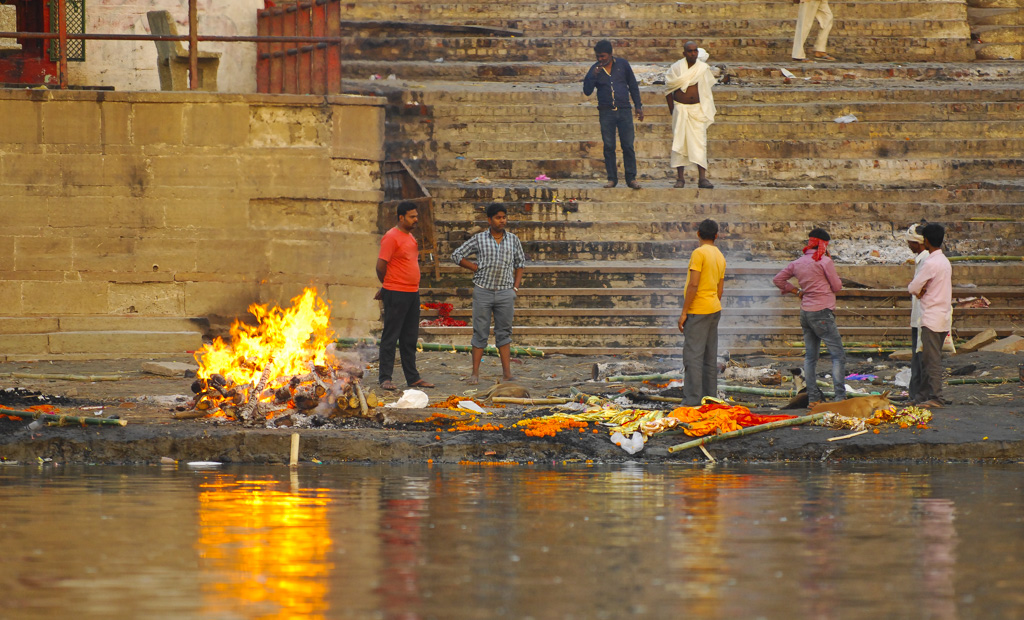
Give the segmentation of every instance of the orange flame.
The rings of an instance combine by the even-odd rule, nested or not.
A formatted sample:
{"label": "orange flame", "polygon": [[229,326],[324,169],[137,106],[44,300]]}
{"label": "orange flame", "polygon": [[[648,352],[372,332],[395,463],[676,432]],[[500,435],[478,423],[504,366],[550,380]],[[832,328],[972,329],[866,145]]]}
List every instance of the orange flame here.
{"label": "orange flame", "polygon": [[218,338],[194,353],[199,366],[198,377],[207,380],[214,374],[221,374],[233,384],[257,384],[266,365],[271,364],[272,370],[267,386],[273,385],[281,379],[309,372],[308,363],[323,365],[327,346],[335,337],[330,325],[330,305],[319,297],[315,288],[305,288],[302,294],[292,299],[292,307],[287,309],[276,307],[270,308],[268,304],[252,304],[248,310],[256,317],[257,325],[248,325],[236,320],[230,329],[230,343]]}

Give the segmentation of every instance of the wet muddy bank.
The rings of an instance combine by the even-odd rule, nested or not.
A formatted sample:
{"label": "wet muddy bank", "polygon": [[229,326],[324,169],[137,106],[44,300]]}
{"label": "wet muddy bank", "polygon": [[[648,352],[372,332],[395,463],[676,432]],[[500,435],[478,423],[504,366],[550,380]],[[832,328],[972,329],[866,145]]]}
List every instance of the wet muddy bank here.
{"label": "wet muddy bank", "polygon": [[[21,409],[37,401],[40,395],[65,415],[117,417],[128,421],[125,427],[29,426],[27,421],[0,420],[0,460],[31,464],[40,462],[125,464],[159,462],[163,459],[233,463],[283,463],[288,461],[292,429],[246,428],[235,422],[205,419],[172,420],[176,405],[191,396],[189,378],[156,376],[142,372],[138,360],[0,364],[0,393],[12,400],[3,404]],[[812,425],[784,428],[707,445],[714,459],[740,461],[830,461],[857,460],[1024,461],[1024,389],[1018,383],[996,385],[953,385],[944,392],[951,405],[936,411],[927,429],[881,426],[874,432],[829,443],[828,439],[850,433]],[[590,425],[583,434],[569,428],[552,437],[529,437],[511,425],[525,417],[544,415],[551,409],[510,406],[480,417],[480,423],[502,423],[505,430],[447,432],[448,427],[414,424],[385,427],[373,420],[350,421],[345,428],[299,428],[301,462],[480,463],[544,463],[580,460],[607,462],[687,462],[708,460],[698,448],[670,454],[667,449],[690,439],[684,435],[656,434],[639,454],[629,455],[609,440],[607,430]],[[638,384],[612,384],[591,381],[593,365],[615,359],[550,357],[524,359],[513,366],[519,382],[535,397],[567,395],[570,388],[614,396],[618,391]],[[467,396],[468,355],[437,353],[420,355],[421,374],[438,386],[428,391],[432,404],[454,395]],[[969,364],[976,367],[972,376],[1015,377],[1020,356],[968,354],[945,359],[950,372]],[[849,371],[878,373],[876,384],[860,383],[866,389],[891,389],[889,376],[904,364],[892,363],[882,370],[879,361],[861,360],[848,364]],[[777,411],[785,401],[747,397],[754,412],[804,414],[806,410]],[[497,360],[486,357],[483,369],[483,388],[498,374]],[[97,382],[37,377],[117,375],[118,380]],[[799,360],[766,358],[746,362],[787,368]],[[662,371],[671,371],[678,361],[644,359],[644,363]],[[374,390],[372,359],[364,383]],[[376,392],[392,402],[402,393]],[[425,409],[423,418],[446,410]],[[645,403],[668,408],[667,403]]]}

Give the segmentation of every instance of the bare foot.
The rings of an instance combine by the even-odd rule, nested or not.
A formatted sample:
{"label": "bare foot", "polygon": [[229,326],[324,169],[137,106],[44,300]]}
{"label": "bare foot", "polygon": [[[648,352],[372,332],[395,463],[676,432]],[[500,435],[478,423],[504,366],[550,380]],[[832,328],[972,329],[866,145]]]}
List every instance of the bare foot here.
{"label": "bare foot", "polygon": [[681,179],[679,179],[674,183],[673,187],[676,188],[685,188],[685,181]]}
{"label": "bare foot", "polygon": [[502,378],[502,382],[511,382],[515,380],[514,376],[508,375],[510,376],[503,376]]}
{"label": "bare foot", "polygon": [[478,385],[479,383],[479,379],[478,375],[471,375],[466,378],[466,383],[469,385]]}

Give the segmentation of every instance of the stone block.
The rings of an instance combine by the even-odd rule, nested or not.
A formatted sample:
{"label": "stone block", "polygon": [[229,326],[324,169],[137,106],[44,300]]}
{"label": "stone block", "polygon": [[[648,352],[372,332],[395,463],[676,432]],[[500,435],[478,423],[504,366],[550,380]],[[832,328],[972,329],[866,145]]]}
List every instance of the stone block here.
{"label": "stone block", "polygon": [[104,146],[117,145],[126,145],[131,143],[131,130],[132,106],[128,103],[105,101],[100,106],[101,124],[101,141]]}
{"label": "stone block", "polygon": [[104,314],[108,312],[108,283],[101,282],[27,281],[22,284],[23,313],[29,315],[94,314]]}
{"label": "stone block", "polygon": [[197,249],[199,241],[187,238],[169,238],[147,237],[136,240],[135,271],[166,272],[174,273],[195,271],[197,264]]}
{"label": "stone block", "polygon": [[365,161],[349,159],[331,159],[330,190],[334,192],[342,190],[353,190],[378,191],[382,188],[381,166],[379,161]]}
{"label": "stone block", "polygon": [[2,99],[0,103],[0,118],[4,118],[4,131],[0,133],[0,144],[14,144],[35,145],[41,143],[41,120],[40,103],[34,101],[14,100]]}
{"label": "stone block", "polygon": [[133,144],[140,147],[158,144],[178,145],[183,143],[183,106],[176,103],[134,103],[132,107],[132,121],[131,128]]}
{"label": "stone block", "polygon": [[101,144],[101,121],[100,106],[97,102],[83,101],[50,101],[41,102],[42,132],[42,142],[48,144],[69,144],[92,145],[98,148]]}
{"label": "stone block", "polygon": [[4,156],[3,163],[3,176],[0,180],[3,193],[14,197],[36,194],[39,188],[43,188],[47,191],[53,191],[52,187],[61,185],[61,177],[60,173],[61,155],[34,153],[12,153]]}
{"label": "stone block", "polygon": [[271,239],[268,243],[270,270],[277,273],[292,274],[297,277],[320,276],[330,276],[333,269],[330,250],[322,240],[293,240]]}
{"label": "stone block", "polygon": [[332,319],[372,322],[380,319],[380,303],[372,298],[379,288],[376,286],[364,287],[332,285],[327,288],[327,298],[331,302],[332,314]]}
{"label": "stone block", "polygon": [[249,146],[259,148],[272,147],[323,147],[327,145],[326,139],[329,134],[328,113],[323,108],[306,106],[266,106],[252,105],[250,109],[250,123]]}
{"label": "stone block", "polygon": [[13,334],[39,334],[57,331],[58,327],[58,319],[51,317],[0,317],[0,334],[8,335]]}
{"label": "stone block", "polygon": [[158,354],[182,353],[196,350],[202,346],[202,339],[199,334],[191,332],[98,331],[100,332],[60,332],[49,335],[49,352],[60,354],[118,353],[123,354],[137,354],[141,353]]}
{"label": "stone block", "polygon": [[232,241],[216,242],[204,244],[197,258],[197,271],[212,274],[241,274],[247,278],[255,280],[265,276],[270,268],[270,262],[267,243],[264,239],[244,239]]}
{"label": "stone block", "polygon": [[0,230],[7,234],[27,233],[35,236],[48,222],[48,215],[51,211],[51,199],[41,196],[20,196],[20,197],[4,201],[3,206],[0,210]]}
{"label": "stone block", "polygon": [[240,317],[246,315],[249,304],[256,303],[259,299],[259,286],[252,281],[227,283],[221,282],[185,282],[185,314],[189,316],[207,316]]}
{"label": "stone block", "polygon": [[337,105],[331,107],[332,117],[332,125],[331,156],[335,158],[344,158],[380,161],[384,158],[384,108],[375,106]]}
{"label": "stone block", "polygon": [[72,263],[71,268],[78,271],[97,272],[131,272],[135,267],[135,238],[117,237],[74,237],[72,241]]}
{"label": "stone block", "polygon": [[3,351],[5,355],[21,355],[44,354],[48,352],[48,334],[0,334],[0,351]]}
{"label": "stone block", "polygon": [[212,229],[219,231],[212,236],[216,238],[231,239],[237,232],[249,228],[249,208],[246,200],[219,200],[213,201],[200,198],[167,201],[164,224],[173,235],[175,229],[195,230]]}
{"label": "stone block", "polygon": [[23,313],[22,294],[22,282],[5,279],[0,279],[0,299],[3,299],[3,314],[11,316],[17,316]]}
{"label": "stone block", "polygon": [[959,352],[962,353],[972,352],[990,344],[996,340],[999,337],[994,329],[988,328],[971,339],[967,343],[963,344],[959,347]]}
{"label": "stone block", "polygon": [[112,283],[109,286],[109,304],[110,312],[120,314],[130,314],[180,316],[184,311],[184,283],[132,283],[128,284]]}
{"label": "stone block", "polygon": [[1024,337],[1019,336],[1014,334],[1002,339],[996,341],[986,346],[980,348],[981,351],[1007,353],[1013,354],[1019,351],[1024,351]]}
{"label": "stone block", "polygon": [[248,142],[249,124],[249,110],[246,104],[226,104],[214,101],[209,103],[193,103],[186,108],[184,113],[185,125],[185,143],[198,146],[227,147],[242,146]]}
{"label": "stone block", "polygon": [[146,158],[136,155],[84,154],[62,157],[60,170],[62,183],[66,188],[101,187],[104,196],[142,196],[150,181]]}
{"label": "stone block", "polygon": [[231,155],[209,155],[199,156],[195,153],[184,152],[180,154],[153,156],[150,160],[152,182],[161,187],[161,191],[175,195],[180,195],[182,188],[196,188],[209,198],[209,190],[220,189],[235,191],[240,173],[238,157]]}
{"label": "stone block", "polygon": [[20,237],[16,239],[14,260],[16,269],[20,271],[64,271],[72,269],[72,239],[65,237]]}
{"label": "stone block", "polygon": [[72,200],[54,200],[49,207],[49,226],[53,228],[124,229],[137,231],[138,235],[147,230],[163,227],[164,221],[163,205],[158,202],[133,198],[125,196],[80,196]]}
{"label": "stone block", "polygon": [[198,365],[178,362],[159,361],[142,362],[141,369],[144,373],[175,378],[181,378],[193,376],[198,369]]}

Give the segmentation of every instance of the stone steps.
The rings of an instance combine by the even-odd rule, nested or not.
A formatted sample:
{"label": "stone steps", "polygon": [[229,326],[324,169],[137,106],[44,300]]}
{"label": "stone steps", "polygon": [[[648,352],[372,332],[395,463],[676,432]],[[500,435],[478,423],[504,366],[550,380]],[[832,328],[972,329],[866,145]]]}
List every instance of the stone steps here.
{"label": "stone steps", "polygon": [[[603,37],[544,37],[500,38],[481,36],[447,36],[425,37],[387,36],[368,37],[358,36],[343,36],[339,44],[343,62],[352,59],[420,60],[426,58],[447,62],[474,61],[485,59],[499,59],[503,61],[586,61],[593,58],[593,45]],[[963,36],[951,38],[856,36],[831,36],[829,43],[829,52],[844,59],[855,58],[869,62],[879,62],[898,57],[908,62],[966,62],[976,59],[965,27]],[[734,36],[700,37],[700,43],[717,62],[787,60],[792,51],[792,34],[784,36],[747,38]],[[684,38],[667,37],[632,37],[627,41],[617,40],[616,52],[631,62],[663,62],[667,59],[681,59]]]}
{"label": "stone steps", "polygon": [[208,320],[170,317],[109,316],[41,316],[37,317],[0,317],[0,359],[6,361],[58,359],[98,359],[143,358],[180,354],[196,350],[203,345],[203,336],[209,329]]}
{"label": "stone steps", "polygon": [[[532,23],[539,20],[553,27],[563,22],[578,22],[604,24],[617,21],[632,23],[648,21],[689,21],[698,22],[711,19],[732,19],[739,22],[755,19],[769,19],[795,21],[796,12],[790,0],[752,2],[740,0],[713,0],[702,2],[699,6],[670,2],[521,2],[503,4],[491,2],[361,2],[353,4],[345,18],[361,20],[396,20],[439,23],[503,25],[525,29]],[[834,11],[836,24],[848,20],[886,17],[890,19],[961,19],[965,12],[964,2],[957,0],[950,1],[878,2],[847,1]],[[613,28],[606,31],[617,32],[624,28]]]}
{"label": "stone steps", "polygon": [[[784,67],[796,76],[796,82],[857,84],[880,81],[894,86],[908,80],[929,80],[940,79],[962,82],[969,80],[1019,80],[1024,70],[1017,62],[986,62],[983,66],[975,63],[897,62],[819,62],[795,63],[780,58],[773,62],[734,62],[726,64],[712,57],[711,66],[723,65],[731,79],[739,83],[783,85],[783,77],[779,67]],[[579,83],[591,63],[577,62],[543,62],[486,60],[439,63],[421,60],[372,60],[350,59],[345,61],[346,88],[350,87],[352,82],[359,83],[374,74],[384,77],[394,73],[398,80],[428,80],[461,81],[469,83],[490,82],[522,82],[534,84]],[[674,59],[660,59],[656,64],[632,63],[635,72],[655,70],[663,74]]]}

